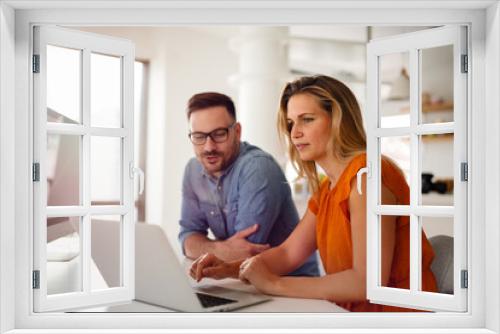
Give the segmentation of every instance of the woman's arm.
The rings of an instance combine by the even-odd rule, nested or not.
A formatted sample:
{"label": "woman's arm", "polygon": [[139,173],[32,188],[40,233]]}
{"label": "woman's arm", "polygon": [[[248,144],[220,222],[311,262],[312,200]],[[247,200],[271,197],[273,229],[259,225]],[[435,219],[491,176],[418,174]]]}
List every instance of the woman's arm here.
{"label": "woman's arm", "polygon": [[[311,253],[315,251],[316,247],[315,227],[316,223],[315,215],[308,210],[293,232],[289,236],[281,245],[267,250],[258,255],[259,257],[276,276],[284,275],[294,270],[304,263]],[[194,261],[190,269],[190,275],[198,281],[204,277],[208,277],[218,279],[229,277],[238,277],[240,264],[244,261],[224,262],[214,255],[209,253],[201,256]]]}
{"label": "woman's arm", "polygon": [[[326,299],[336,302],[359,301],[366,300],[366,186],[361,196],[357,191],[357,182],[355,178],[351,183],[351,191],[349,199],[349,205],[351,225],[351,236],[353,256],[352,268],[347,270],[317,278],[301,277],[278,277],[266,262],[261,260],[263,253],[244,262],[239,276],[243,281],[248,281],[261,291],[268,294],[302,298]],[[382,274],[382,282],[385,286],[389,280],[395,241],[395,217],[386,216],[382,221],[382,259],[383,263]],[[394,196],[384,188],[382,195],[388,199],[385,203],[392,203]],[[363,185],[366,185],[366,180],[364,175]]]}
{"label": "woman's arm", "polygon": [[300,267],[317,248],[316,243],[316,218],[314,214],[308,210],[307,210],[304,216],[294,230],[284,242],[280,245],[265,251],[258,255],[258,256],[267,266],[273,273],[280,276],[285,275]]}
{"label": "woman's arm", "polygon": [[265,263],[261,260],[261,256],[259,255],[245,261],[241,264],[239,278],[243,281],[252,284],[261,292],[266,294],[299,298],[325,299],[337,302],[364,300],[366,295],[365,290],[364,278],[351,269],[334,274],[327,275],[320,277],[293,277],[279,276],[271,272]]}

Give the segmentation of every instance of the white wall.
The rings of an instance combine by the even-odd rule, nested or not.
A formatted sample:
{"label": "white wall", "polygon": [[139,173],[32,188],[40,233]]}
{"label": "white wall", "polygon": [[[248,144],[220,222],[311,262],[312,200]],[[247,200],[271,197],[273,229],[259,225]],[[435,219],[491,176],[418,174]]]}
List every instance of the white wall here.
{"label": "white wall", "polygon": [[[192,95],[201,91],[218,91],[233,97],[237,106],[236,88],[229,87],[228,78],[238,71],[237,55],[230,51],[227,37],[214,34],[203,33],[193,30],[179,29],[169,36],[168,43],[164,45],[166,90],[166,117],[165,138],[163,152],[165,156],[164,171],[165,178],[163,184],[165,190],[163,203],[157,203],[164,208],[161,225],[165,228],[173,246],[177,244],[178,222],[180,214],[182,177],[185,165],[193,155],[191,144],[187,136],[188,132],[188,127],[185,110],[187,101]],[[180,252],[180,247],[173,247]],[[187,39],[190,43],[184,43]]]}

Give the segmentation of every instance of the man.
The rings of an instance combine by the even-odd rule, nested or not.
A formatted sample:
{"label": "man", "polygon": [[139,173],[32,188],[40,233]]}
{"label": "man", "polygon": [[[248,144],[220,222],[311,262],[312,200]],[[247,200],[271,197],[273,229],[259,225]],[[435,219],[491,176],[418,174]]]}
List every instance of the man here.
{"label": "man", "polygon": [[[297,225],[299,218],[291,196],[290,188],[281,169],[272,156],[258,148],[240,140],[241,136],[241,125],[236,120],[234,104],[228,96],[218,93],[208,92],[194,95],[188,102],[188,119],[190,126],[189,135],[196,157],[190,160],[185,169],[183,184],[183,195],[179,237],[185,256],[194,259],[209,252],[226,261],[230,261],[249,257],[282,243]],[[290,274],[297,275],[319,275],[315,254],[312,254],[305,264]],[[208,238],[208,229],[214,234],[215,240]]]}

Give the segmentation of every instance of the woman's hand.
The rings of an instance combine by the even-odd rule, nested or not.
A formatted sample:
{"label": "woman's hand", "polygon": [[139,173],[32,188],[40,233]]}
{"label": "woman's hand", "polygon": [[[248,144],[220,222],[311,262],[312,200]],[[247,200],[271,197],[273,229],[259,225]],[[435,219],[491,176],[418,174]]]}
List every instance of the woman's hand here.
{"label": "woman's hand", "polygon": [[203,278],[205,277],[217,279],[221,279],[229,277],[237,278],[241,261],[229,262],[225,262],[220,259],[213,254],[208,253],[201,256],[192,263],[189,274],[194,279],[199,282]]}
{"label": "woman's hand", "polygon": [[251,284],[262,293],[275,294],[275,289],[276,285],[280,278],[281,277],[271,272],[263,260],[258,256],[253,257],[249,258],[242,262],[239,268],[239,279],[247,284]]}

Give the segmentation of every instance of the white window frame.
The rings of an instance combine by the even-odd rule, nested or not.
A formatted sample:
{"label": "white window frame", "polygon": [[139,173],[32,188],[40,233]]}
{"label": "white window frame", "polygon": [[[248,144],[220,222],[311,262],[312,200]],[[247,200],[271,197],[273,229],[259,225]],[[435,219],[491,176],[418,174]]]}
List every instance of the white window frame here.
{"label": "white window frame", "polygon": [[[500,9],[497,1],[435,1],[431,2],[411,1],[365,1],[347,2],[299,1],[290,3],[279,1],[203,1],[203,10],[199,1],[142,2],[82,1],[62,4],[54,1],[19,1],[11,0],[0,3],[0,128],[2,135],[0,142],[0,213],[1,217],[0,276],[0,332],[30,333],[47,332],[36,328],[79,328],[79,333],[98,333],[97,328],[193,328],[190,332],[203,331],[200,327],[208,328],[207,332],[221,332],[217,328],[250,328],[259,333],[258,328],[272,328],[276,332],[300,332],[295,328],[303,328],[302,332],[345,332],[347,328],[358,328],[360,332],[373,332],[386,333],[390,327],[396,332],[428,333],[431,327],[437,332],[467,332],[500,333],[500,304],[499,275],[500,231],[497,223],[500,219],[499,145],[500,96]],[[32,214],[30,189],[31,181],[30,144],[32,140],[30,58],[31,25],[40,24],[90,25],[235,24],[342,24],[399,25],[471,24],[471,52],[472,88],[468,125],[470,156],[471,200],[469,204],[469,229],[471,236],[468,240],[469,258],[471,258],[468,306],[468,314],[441,313],[431,314],[210,314],[203,315],[189,314],[32,314],[31,266]],[[129,332],[144,333],[144,329]],[[58,6],[73,7],[64,10]]]}
{"label": "white window frame", "polygon": [[[467,289],[461,287],[461,270],[467,270],[467,182],[461,180],[461,163],[467,163],[467,84],[469,72],[461,73],[461,55],[467,55],[467,26],[444,26],[370,41],[367,48],[367,162],[370,167],[367,188],[367,296],[372,302],[405,307],[410,306],[424,310],[445,310],[463,312],[467,310]],[[453,122],[434,124],[423,124],[419,122],[422,72],[420,66],[420,50],[442,46],[453,45],[453,104]],[[421,248],[422,227],[419,222],[419,217],[431,217],[440,216],[453,218],[454,263],[453,276],[454,294],[429,293],[421,290],[422,267]],[[441,133],[453,133],[453,154],[454,204],[449,206],[420,205],[421,179],[421,158],[419,136],[423,134],[438,134]],[[409,54],[410,98],[410,115],[411,125],[398,128],[381,127],[379,120],[382,116],[380,106],[380,57],[394,53],[405,53]],[[380,286],[381,268],[381,219],[382,215],[402,215],[408,216],[410,221],[410,286],[408,290]],[[392,136],[408,136],[410,140],[410,150],[411,164],[409,180],[410,190],[410,202],[406,205],[381,205],[381,152],[380,139]]]}
{"label": "white window frame", "polygon": [[[34,308],[36,312],[51,311],[93,306],[133,300],[135,292],[134,285],[135,276],[134,265],[135,227],[133,197],[133,174],[130,169],[133,165],[134,152],[133,95],[134,47],[130,41],[74,30],[51,26],[36,26],[34,33],[34,53],[40,57],[39,73],[33,75],[34,91],[34,162],[39,163],[39,182],[34,182],[34,238],[33,269],[39,271],[39,288],[34,290]],[[81,124],[48,123],[46,115],[47,105],[47,45],[69,48],[80,51],[81,81]],[[81,291],[61,294],[47,295],[47,226],[46,222],[48,217],[69,217],[75,216],[80,218],[80,265]],[[82,149],[79,169],[81,173],[79,187],[81,201],[79,205],[65,206],[47,206],[47,184],[46,179],[47,151],[46,136],[51,134],[80,136]],[[98,53],[116,57],[120,63],[120,102],[121,124],[119,128],[92,127],[90,105],[91,77],[91,53]],[[92,291],[91,282],[91,235],[92,215],[117,215],[121,217],[119,222],[120,268],[120,286]],[[99,136],[106,138],[120,138],[121,164],[120,197],[121,205],[91,205],[91,139]]]}

